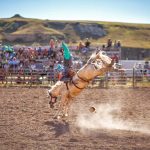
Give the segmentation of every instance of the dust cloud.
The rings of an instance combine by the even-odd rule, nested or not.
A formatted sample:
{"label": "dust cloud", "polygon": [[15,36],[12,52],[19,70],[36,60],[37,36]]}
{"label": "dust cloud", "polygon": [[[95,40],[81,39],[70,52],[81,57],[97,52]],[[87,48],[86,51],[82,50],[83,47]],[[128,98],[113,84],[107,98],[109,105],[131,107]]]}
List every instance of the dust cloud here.
{"label": "dust cloud", "polygon": [[107,104],[96,105],[94,106],[96,110],[95,112],[91,113],[90,111],[84,112],[80,112],[77,117],[76,122],[76,124],[79,128],[84,129],[94,130],[101,129],[121,130],[134,131],[150,134],[150,129],[147,127],[142,125],[138,125],[137,123],[127,120],[124,120],[120,115],[121,111],[121,107],[122,108],[120,103],[111,104],[107,103]]}

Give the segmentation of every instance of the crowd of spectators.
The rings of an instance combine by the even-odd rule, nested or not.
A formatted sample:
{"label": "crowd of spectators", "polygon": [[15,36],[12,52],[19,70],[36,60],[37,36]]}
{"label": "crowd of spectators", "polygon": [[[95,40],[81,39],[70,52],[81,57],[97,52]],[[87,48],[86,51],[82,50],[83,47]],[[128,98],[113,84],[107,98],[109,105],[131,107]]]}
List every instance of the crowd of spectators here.
{"label": "crowd of spectators", "polygon": [[[101,46],[97,47],[96,46],[97,51],[101,50],[105,51],[107,55],[108,55],[117,63],[118,63],[121,55],[121,44],[120,40],[117,41],[116,39],[113,43],[112,40],[109,38],[106,43],[107,44],[102,44]],[[77,47],[77,48],[79,51],[80,52],[84,54],[86,54],[91,49],[90,44],[91,46],[91,43],[87,37],[85,42],[80,41]]]}
{"label": "crowd of spectators", "polygon": [[78,47],[77,45],[77,49],[81,52],[85,54],[86,53],[89,51],[91,42],[90,42],[88,38],[85,39],[87,40],[83,43],[84,42],[80,41]]}
{"label": "crowd of spectators", "polygon": [[136,75],[140,76],[144,76],[142,75],[149,77],[150,75],[150,66],[149,61],[145,61],[144,64],[140,63],[136,63],[134,67],[136,71]]}
{"label": "crowd of spectators", "polygon": [[[6,71],[11,70],[15,71],[16,70],[24,69],[33,70],[39,67],[39,68],[43,69],[54,68],[54,66],[56,63],[63,64],[63,50],[61,46],[62,42],[63,41],[59,40],[50,39],[49,46],[45,46],[41,47],[42,46],[36,47],[16,47],[6,46],[2,46],[0,50],[0,68],[2,68],[6,70]],[[90,48],[91,43],[87,37],[85,41],[85,42],[80,41],[78,46],[77,47],[78,52],[80,52],[84,54],[88,52]],[[111,39],[108,39],[106,46],[104,45],[102,45],[102,50],[108,51],[109,48],[109,50],[113,48],[119,49],[121,46],[121,45],[120,41],[115,41],[113,45]],[[117,54],[115,54],[111,56],[117,63],[119,58],[118,58]],[[76,61],[75,67],[80,68],[82,64],[79,62],[80,64],[76,63],[78,62]],[[39,60],[43,61],[42,62],[42,64],[40,64]]]}
{"label": "crowd of spectators", "polygon": [[[63,53],[62,45],[62,41],[58,40],[51,39],[49,43],[49,46],[29,47],[17,47],[7,46],[5,45],[0,47],[0,70],[2,70],[6,72],[12,72],[14,73],[21,72],[21,70],[23,70],[27,72],[36,72],[43,71],[48,72],[51,74],[55,72],[60,72],[60,70],[62,71],[64,67],[63,65],[64,60]],[[74,67],[79,68],[83,65],[81,64],[83,63],[75,61],[74,66]]]}
{"label": "crowd of spectators", "polygon": [[46,58],[48,64],[46,65],[51,66],[53,66],[56,60],[57,61],[62,61],[63,59],[62,53],[61,49],[56,51],[50,48],[44,48],[40,47],[36,48],[30,47],[26,47],[12,48],[12,51],[8,51],[5,45],[0,52],[0,64],[1,68],[4,68],[5,70],[12,69],[29,68],[27,69],[33,68],[33,65],[36,64],[37,64],[38,60],[44,60]]}
{"label": "crowd of spectators", "polygon": [[120,40],[117,41],[116,39],[113,44],[112,39],[109,38],[107,41],[107,43],[102,45],[102,50],[107,51],[119,51],[121,48],[121,44]]}
{"label": "crowd of spectators", "polygon": [[[37,46],[39,47],[33,46],[29,47],[25,46],[17,46],[19,47],[14,46],[2,45],[0,48],[0,80],[2,80],[4,75],[5,76],[7,72],[17,73],[21,73],[22,71],[30,73],[31,72],[37,72],[44,71],[49,73],[47,74],[53,78],[56,74],[59,81],[59,78],[60,80],[62,74],[59,73],[64,71],[64,58],[63,53],[62,42],[63,41],[59,40],[50,39],[49,45],[47,46]],[[119,57],[119,53],[115,53],[120,51],[121,47],[121,43],[118,39],[118,41],[111,42],[113,41],[109,38],[107,42],[104,46],[104,44],[99,48],[102,50],[106,51],[106,53],[109,52],[113,52],[110,56],[114,61],[114,62],[118,63],[120,58]],[[84,42],[80,41],[76,47],[75,49],[80,53],[84,54],[88,53],[91,47],[91,43],[87,37]],[[74,65],[73,63],[74,69],[79,69],[82,67],[83,63],[81,59],[79,61],[78,57],[77,57],[73,55],[72,60],[73,58]],[[139,73],[148,74],[150,64],[147,61]],[[140,64],[139,66],[138,70],[140,68]],[[71,45],[70,48],[71,50]]]}

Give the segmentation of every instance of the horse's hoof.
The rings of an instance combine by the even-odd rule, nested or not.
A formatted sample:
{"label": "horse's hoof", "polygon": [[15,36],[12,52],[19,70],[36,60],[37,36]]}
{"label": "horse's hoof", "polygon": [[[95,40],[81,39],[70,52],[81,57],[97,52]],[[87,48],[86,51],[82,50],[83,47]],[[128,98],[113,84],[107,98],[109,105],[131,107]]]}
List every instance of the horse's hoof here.
{"label": "horse's hoof", "polygon": [[67,113],[63,115],[66,117],[68,117],[68,113]]}
{"label": "horse's hoof", "polygon": [[53,119],[58,119],[58,121],[61,117],[59,114],[58,116],[54,116]]}
{"label": "horse's hoof", "polygon": [[66,114],[68,113],[64,114],[63,113],[62,118],[68,117],[68,114]]}
{"label": "horse's hoof", "polygon": [[51,107],[53,110],[54,106],[55,105],[50,105],[50,109]]}

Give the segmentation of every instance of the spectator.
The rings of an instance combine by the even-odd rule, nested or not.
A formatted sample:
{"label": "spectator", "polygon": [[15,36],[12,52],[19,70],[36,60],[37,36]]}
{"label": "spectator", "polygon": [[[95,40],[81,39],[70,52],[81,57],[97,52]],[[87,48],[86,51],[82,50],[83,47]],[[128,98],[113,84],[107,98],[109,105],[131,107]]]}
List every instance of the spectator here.
{"label": "spectator", "polygon": [[64,66],[60,63],[62,62],[56,62],[54,66],[54,70],[56,74],[56,78],[57,76],[58,80],[62,80],[61,79],[63,75],[64,69]]}
{"label": "spectator", "polygon": [[112,46],[112,40],[109,38],[107,42],[107,47],[109,51]]}
{"label": "spectator", "polygon": [[55,43],[53,39],[51,39],[49,43],[51,51],[52,50],[55,48]]}
{"label": "spectator", "polygon": [[60,40],[58,40],[58,44],[57,47],[58,45],[58,50],[60,50],[62,46],[62,41]]}
{"label": "spectator", "polygon": [[119,61],[119,59],[117,55],[118,54],[114,54],[112,58],[112,60],[116,63],[120,62]]}
{"label": "spectator", "polygon": [[104,45],[103,43],[102,48],[103,51],[106,50],[105,43]]}
{"label": "spectator", "polygon": [[138,63],[135,67],[138,71],[139,72],[141,73],[139,74],[143,74],[143,67],[141,63]]}
{"label": "spectator", "polygon": [[119,39],[117,42],[117,48],[121,48],[121,43]]}
{"label": "spectator", "polygon": [[42,48],[40,46],[37,51],[38,51],[38,56],[40,56],[42,52]]}
{"label": "spectator", "polygon": [[79,51],[81,51],[84,47],[85,46],[83,42],[81,41],[80,40],[78,47]]}
{"label": "spectator", "polygon": [[150,68],[149,63],[148,61],[145,61],[144,68],[144,75],[147,75],[149,71]]}
{"label": "spectator", "polygon": [[88,48],[89,48],[91,43],[88,38],[86,38],[85,47]]}
{"label": "spectator", "polygon": [[117,41],[115,39],[114,46],[114,50],[116,50],[118,48],[117,43]]}
{"label": "spectator", "polygon": [[91,44],[88,38],[86,38],[86,40],[84,44],[84,47],[82,49],[82,53],[87,53],[89,51],[90,45]]}

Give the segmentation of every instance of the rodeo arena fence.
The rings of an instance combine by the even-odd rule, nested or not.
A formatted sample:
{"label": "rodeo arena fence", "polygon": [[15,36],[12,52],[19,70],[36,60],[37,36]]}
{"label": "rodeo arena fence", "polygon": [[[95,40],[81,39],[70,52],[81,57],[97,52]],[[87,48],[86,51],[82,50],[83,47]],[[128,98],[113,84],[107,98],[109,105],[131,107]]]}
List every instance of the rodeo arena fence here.
{"label": "rodeo arena fence", "polygon": [[[28,68],[20,68],[22,69],[15,68],[3,69],[5,68],[0,68],[0,86],[3,87],[10,87],[14,86],[25,87],[48,87],[53,85],[59,80],[58,73],[52,68],[53,69],[47,68],[35,70],[29,69],[30,67]],[[99,76],[92,80],[89,85],[88,88],[101,88],[122,87],[134,87],[132,88],[141,87],[150,87],[150,70],[143,70],[131,67],[129,67],[133,69],[121,69],[117,71],[112,72],[108,72],[104,75],[103,76]],[[114,54],[119,57],[121,58],[121,48],[117,49],[112,49],[108,48],[110,49],[104,49],[108,56],[113,56]],[[90,47],[90,49],[89,53],[92,53],[95,49],[98,50],[97,47]],[[69,48],[75,53],[76,52],[76,48],[72,47]],[[11,55],[13,51],[10,46],[10,52],[9,52]],[[86,56],[87,52],[82,55]],[[82,62],[83,62],[84,58],[81,58]],[[28,50],[24,50],[25,53]],[[87,61],[86,59],[85,62]]]}
{"label": "rodeo arena fence", "polygon": [[[23,69],[21,70],[11,70],[7,71],[1,70],[0,75],[0,86],[3,87],[11,87],[15,86],[24,87],[48,87],[54,85],[58,80],[58,75],[55,71],[51,70],[38,70],[38,71],[27,69]],[[150,79],[149,73],[148,75],[146,72],[148,70],[141,70],[133,68],[134,69],[121,69],[117,71],[111,72],[106,73],[104,76],[99,76],[92,80],[89,85],[88,88],[102,88],[121,87],[134,87],[132,88],[141,87],[149,87]]]}

